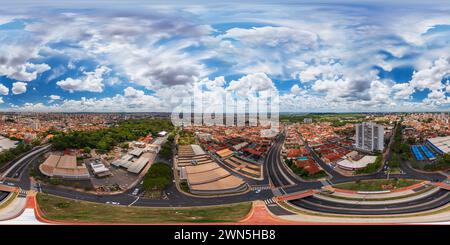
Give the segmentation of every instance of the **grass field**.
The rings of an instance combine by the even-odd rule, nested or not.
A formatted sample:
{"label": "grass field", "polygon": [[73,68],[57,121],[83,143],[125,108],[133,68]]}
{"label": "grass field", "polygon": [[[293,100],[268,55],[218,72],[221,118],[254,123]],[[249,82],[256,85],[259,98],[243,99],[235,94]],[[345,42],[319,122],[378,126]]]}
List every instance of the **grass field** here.
{"label": "grass field", "polygon": [[210,207],[182,208],[158,208],[124,207],[80,201],[62,198],[51,195],[39,193],[37,199],[39,206],[45,218],[56,221],[79,222],[125,223],[193,223],[216,222],[236,222],[242,219],[248,214],[251,209],[251,202]]}
{"label": "grass field", "polygon": [[11,196],[5,198],[8,200],[3,200],[4,202],[0,205],[0,209],[7,207],[8,205],[12,203],[12,201],[16,198],[17,194],[16,192],[13,192]]}
{"label": "grass field", "polygon": [[358,191],[378,191],[390,189],[395,189],[410,186],[422,182],[418,180],[402,179],[395,180],[397,179],[379,179],[375,180],[364,180],[364,181],[344,183],[335,185],[333,187],[340,189],[344,189]]}

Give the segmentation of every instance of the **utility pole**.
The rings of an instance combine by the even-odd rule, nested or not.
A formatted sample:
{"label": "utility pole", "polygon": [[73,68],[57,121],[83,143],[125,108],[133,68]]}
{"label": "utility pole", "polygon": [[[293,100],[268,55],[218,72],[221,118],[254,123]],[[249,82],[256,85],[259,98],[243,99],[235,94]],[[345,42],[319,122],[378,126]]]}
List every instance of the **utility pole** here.
{"label": "utility pole", "polygon": [[388,165],[387,170],[387,180],[389,180],[390,169]]}

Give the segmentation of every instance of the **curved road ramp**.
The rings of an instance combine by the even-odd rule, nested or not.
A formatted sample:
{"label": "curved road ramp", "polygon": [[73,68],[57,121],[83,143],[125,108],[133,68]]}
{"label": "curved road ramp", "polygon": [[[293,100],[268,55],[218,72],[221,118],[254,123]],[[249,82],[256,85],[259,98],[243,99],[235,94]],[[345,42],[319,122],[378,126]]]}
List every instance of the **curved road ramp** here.
{"label": "curved road ramp", "polygon": [[22,190],[18,192],[8,192],[7,197],[0,201],[0,207],[7,201],[6,207],[0,208],[0,225],[18,225],[41,224],[46,224],[37,220],[35,213],[35,209],[34,198],[27,198],[27,192]]}
{"label": "curved road ramp", "polygon": [[[279,215],[284,219],[294,221],[309,220],[321,223],[346,223],[350,222],[359,223],[435,223],[448,222],[450,219],[450,212],[447,211],[450,207],[450,191],[439,187],[426,184],[391,192],[353,192],[344,190],[310,192],[291,197],[279,198],[280,204],[289,214]],[[275,208],[273,212],[278,212]]]}

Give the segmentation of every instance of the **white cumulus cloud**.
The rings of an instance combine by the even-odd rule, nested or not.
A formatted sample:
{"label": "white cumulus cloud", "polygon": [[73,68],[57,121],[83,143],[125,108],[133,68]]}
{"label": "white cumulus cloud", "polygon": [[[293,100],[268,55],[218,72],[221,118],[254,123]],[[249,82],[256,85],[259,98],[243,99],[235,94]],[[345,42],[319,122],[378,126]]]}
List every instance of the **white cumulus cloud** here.
{"label": "white cumulus cloud", "polygon": [[112,70],[105,66],[100,66],[95,69],[95,71],[89,72],[83,72],[84,76],[75,79],[71,78],[68,78],[64,80],[59,81],[55,83],[63,89],[71,92],[76,91],[102,92],[103,92],[104,85],[103,83],[104,79],[103,76]]}
{"label": "white cumulus cloud", "polygon": [[2,84],[0,84],[0,94],[4,95],[8,95],[9,91],[9,89],[5,86]]}
{"label": "white cumulus cloud", "polygon": [[16,95],[25,93],[27,90],[27,83],[21,82],[15,82],[14,84],[13,82],[12,93]]}

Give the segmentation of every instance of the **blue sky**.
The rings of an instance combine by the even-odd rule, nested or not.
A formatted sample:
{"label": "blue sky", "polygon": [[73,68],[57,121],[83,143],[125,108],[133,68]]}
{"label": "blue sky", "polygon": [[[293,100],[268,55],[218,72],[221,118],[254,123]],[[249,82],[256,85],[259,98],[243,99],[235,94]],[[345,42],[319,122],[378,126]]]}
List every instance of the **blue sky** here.
{"label": "blue sky", "polygon": [[232,2],[221,4],[211,4],[204,1],[158,1],[154,2],[86,1],[43,1],[38,4],[28,1],[6,4],[0,11],[0,111],[170,111],[193,93],[197,86],[207,91],[204,100],[214,103],[218,96],[228,93],[245,98],[253,98],[266,89],[276,91],[280,98],[280,111],[294,112],[379,111],[450,111],[450,6],[443,1],[436,1],[432,4],[422,4],[418,1],[331,1],[319,3],[295,1],[257,1],[253,3]]}

